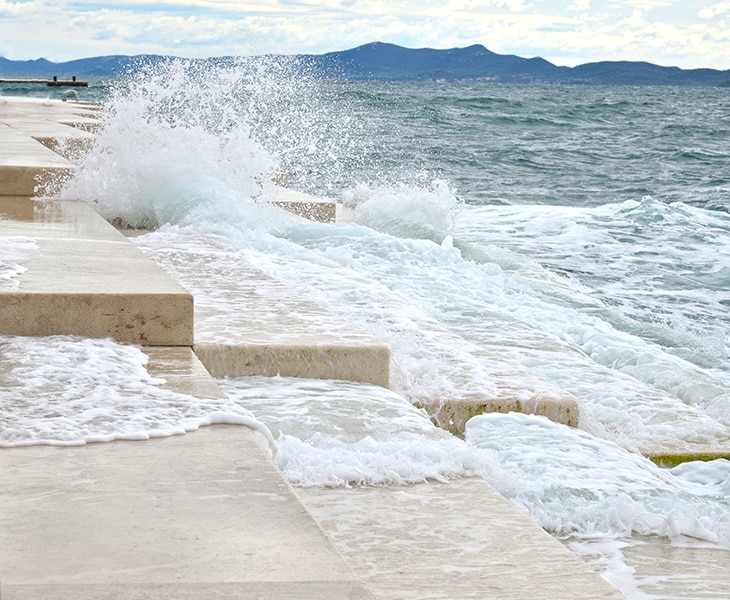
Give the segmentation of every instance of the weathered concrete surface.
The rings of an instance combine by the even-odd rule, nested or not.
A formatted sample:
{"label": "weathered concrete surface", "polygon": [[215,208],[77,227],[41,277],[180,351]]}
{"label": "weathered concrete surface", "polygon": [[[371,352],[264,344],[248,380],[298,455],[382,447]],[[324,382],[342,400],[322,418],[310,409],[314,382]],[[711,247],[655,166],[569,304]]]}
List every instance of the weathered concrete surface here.
{"label": "weathered concrete surface", "polygon": [[75,447],[38,446],[0,450],[0,471],[4,475],[0,494],[0,594],[4,600],[80,600],[104,598],[146,599],[261,598],[370,598],[370,594],[342,560],[293,493],[250,429],[244,426],[212,426],[185,435],[147,441],[116,442]]}
{"label": "weathered concrete surface", "polygon": [[103,219],[89,206],[82,202],[42,200],[0,196],[0,243],[5,249],[4,258],[23,270],[14,276],[0,278],[0,333],[19,335],[75,334],[90,337],[112,337],[119,341],[153,345],[191,345],[193,341],[193,299],[190,294]]}
{"label": "weathered concrete surface", "polygon": [[270,203],[313,221],[326,222],[334,222],[337,218],[337,203],[326,200],[307,194],[276,185],[270,184],[264,187],[264,197]]}
{"label": "weathered concrete surface", "polygon": [[211,374],[217,377],[234,377],[256,375],[335,379],[373,383],[385,387],[389,385],[390,351],[387,345],[254,267],[238,254],[218,244],[215,240],[198,237],[194,245],[161,250],[145,249],[149,256],[161,265],[195,296],[195,352]]}
{"label": "weathered concrete surface", "polygon": [[89,131],[98,125],[97,112],[93,107],[79,103],[21,98],[0,97],[0,196],[7,195],[32,196],[39,185],[50,180],[67,178],[73,171],[73,163],[67,159],[89,146],[93,138]]}
{"label": "weathered concrete surface", "polygon": [[[411,327],[400,332],[415,346],[438,352],[443,343],[454,350],[447,355],[442,356],[439,377],[448,382],[448,395],[418,389],[406,394],[411,402],[428,413],[436,424],[456,435],[464,434],[467,420],[479,414],[491,412],[518,412],[544,416],[556,422],[571,426],[578,426],[580,408],[578,400],[572,395],[514,363],[504,360],[479,346],[464,339],[432,320],[422,319],[418,321],[413,320]],[[399,377],[394,371],[393,378]]]}
{"label": "weathered concrete surface", "polygon": [[307,488],[294,490],[329,536],[338,550],[377,598],[397,600],[419,600],[423,598],[442,598],[506,600],[518,598],[540,600],[593,599],[617,600],[624,597],[572,553],[507,501],[482,479],[474,478],[401,487],[396,486],[344,489],[325,489]]}

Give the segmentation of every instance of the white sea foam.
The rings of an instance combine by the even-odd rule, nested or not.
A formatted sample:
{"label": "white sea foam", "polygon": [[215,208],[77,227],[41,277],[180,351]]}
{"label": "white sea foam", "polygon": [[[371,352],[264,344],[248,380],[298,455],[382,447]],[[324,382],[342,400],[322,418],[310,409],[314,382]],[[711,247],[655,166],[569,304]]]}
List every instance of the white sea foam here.
{"label": "white sea foam", "polygon": [[[239,229],[232,223],[218,226],[217,249],[211,260],[235,262],[240,253],[259,267],[304,291],[307,295],[389,343],[394,354],[394,388],[412,401],[496,393],[490,362],[480,355],[480,348],[489,348],[493,353],[515,363],[574,394],[582,402],[582,427],[632,450],[655,451],[688,443],[712,445],[715,439],[730,439],[730,432],[723,419],[727,386],[691,365],[627,334],[620,333],[598,318],[581,313],[580,307],[594,308],[597,304],[563,283],[538,278],[539,269],[526,278],[524,269],[515,274],[496,265],[465,262],[457,248],[442,247],[427,240],[406,240],[380,235],[360,226],[294,225],[279,224],[279,234]],[[147,252],[192,289],[198,289],[198,274],[179,269],[173,248],[206,251],[204,232],[212,226],[201,222],[192,229],[168,228],[138,239]],[[624,360],[625,364],[602,365],[594,359],[599,340],[603,348]],[[225,269],[216,269],[216,280],[223,290],[235,285]],[[555,335],[536,329],[541,318]],[[202,293],[198,302],[209,303],[212,299]],[[448,329],[464,335],[461,340]]]}
{"label": "white sea foam", "polygon": [[242,378],[220,380],[220,385],[233,400],[265,421],[277,441],[279,465],[292,483],[302,486],[331,486],[405,484],[433,479],[442,481],[475,474],[483,476],[545,528],[561,536],[589,536],[593,540],[651,534],[672,538],[691,537],[730,547],[730,505],[727,498],[728,461],[720,460],[700,465],[699,470],[687,465],[670,470],[661,469],[646,459],[579,430],[560,425],[539,417],[518,414],[478,416],[469,421],[465,442],[433,426],[427,416],[395,393],[366,384],[282,378]]}
{"label": "white sea foam", "polygon": [[215,422],[248,425],[266,434],[266,429],[248,412],[224,398],[202,398],[176,392],[165,388],[163,379],[150,376],[146,368],[148,357],[137,347],[103,339],[96,340],[69,336],[34,337],[0,336],[0,446],[17,446],[35,444],[75,445],[119,439],[138,440],[184,433]]}
{"label": "white sea foam", "polygon": [[400,395],[374,385],[335,381],[255,377],[218,380],[221,386],[229,397],[264,420],[276,439],[278,464],[289,480],[300,486],[337,486],[403,484],[423,482],[431,479],[440,481],[488,470],[488,466],[460,440],[433,425],[425,413],[416,409]]}
{"label": "white sea foam", "polygon": [[97,136],[95,145],[81,163],[75,176],[60,193],[62,197],[86,199],[106,218],[121,221],[129,226],[152,228],[165,223],[178,223],[189,217],[191,212],[212,205],[219,206],[219,214],[229,211],[242,215],[261,192],[261,181],[271,177],[275,166],[274,160],[252,137],[248,122],[237,113],[238,103],[219,102],[221,94],[236,95],[223,71],[219,77],[198,78],[185,61],[173,61],[163,69],[143,73],[148,79],[131,93],[125,90],[111,98],[102,116],[103,129]]}
{"label": "white sea foam", "polygon": [[715,481],[727,476],[727,461],[721,460],[704,466],[711,475],[691,480],[659,468],[649,460],[579,430],[566,427],[535,416],[515,414],[503,415],[491,414],[475,417],[468,422],[465,438],[469,445],[496,453],[504,479],[495,483],[503,494],[519,505],[544,527],[559,534],[620,534],[624,536],[653,534],[670,537],[689,536],[730,547],[730,504],[726,492]]}
{"label": "white sea foam", "polygon": [[729,301],[727,279],[730,269],[730,216],[721,212],[706,211],[677,203],[669,205],[647,198],[640,202],[633,201],[593,208],[571,207],[496,207],[468,209],[468,217],[457,221],[457,235],[480,244],[485,240],[532,256],[536,260],[569,277],[573,284],[587,291],[597,304],[592,313],[622,330],[656,342],[671,353],[689,360],[702,367],[716,367],[719,361],[727,366],[727,311],[722,307]]}
{"label": "white sea foam", "polygon": [[[406,240],[377,235],[363,227],[314,225],[290,227],[276,238],[252,240],[241,234],[228,242],[242,249],[243,255],[257,266],[291,284],[325,306],[365,328],[392,346],[397,368],[394,377],[395,388],[410,399],[464,396],[477,390],[488,395],[495,385],[476,350],[484,347],[571,392],[583,403],[586,429],[609,437],[627,448],[652,450],[683,441],[707,443],[730,436],[724,417],[727,386],[694,366],[618,330],[590,314],[599,305],[547,274],[539,280],[539,270],[511,272],[493,263],[484,264],[464,261],[458,249],[439,246],[427,240]],[[626,364],[602,365],[585,353],[600,341],[612,353],[627,357]],[[163,238],[153,243],[162,248],[169,244]],[[633,372],[630,358],[641,357]]]}
{"label": "white sea foam", "polygon": [[9,289],[15,289],[18,285],[18,276],[25,272],[27,269],[22,263],[36,254],[38,249],[37,244],[30,238],[19,236],[8,236],[6,237],[0,237],[0,286]]}

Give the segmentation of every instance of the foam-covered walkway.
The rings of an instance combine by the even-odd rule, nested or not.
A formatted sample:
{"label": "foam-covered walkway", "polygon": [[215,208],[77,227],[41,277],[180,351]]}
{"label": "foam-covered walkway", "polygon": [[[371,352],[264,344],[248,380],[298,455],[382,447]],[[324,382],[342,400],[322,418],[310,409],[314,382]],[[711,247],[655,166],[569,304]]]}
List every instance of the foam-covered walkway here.
{"label": "foam-covered walkway", "polygon": [[[342,557],[296,496],[251,427],[213,424],[186,435],[141,441],[120,441],[66,447],[42,445],[0,448],[0,594],[1,600],[123,598],[133,599],[292,598],[375,598],[368,573],[357,569],[358,556]],[[18,336],[79,335],[141,345],[149,357],[148,372],[165,379],[169,388],[197,398],[215,398],[223,394],[205,367],[217,375],[288,375],[360,381],[388,386],[390,354],[387,346],[242,262],[242,277],[251,284],[238,288],[230,302],[251,308],[220,329],[220,304],[191,294],[86,205],[79,202],[31,199],[40,174],[66,175],[74,165],[56,150],[88,142],[96,110],[83,104],[0,98],[0,268],[0,334]],[[390,531],[387,505],[417,521],[424,545],[419,582],[408,578],[409,594],[419,585],[430,597],[460,598],[459,588],[443,576],[444,570],[462,571],[460,585],[480,590],[489,598],[620,598],[620,594],[480,479],[453,485],[418,486],[419,508],[397,507],[391,490],[360,490],[358,507],[371,506],[381,535]],[[465,531],[443,532],[454,512],[467,511],[472,533],[490,541],[491,552],[461,566],[458,548],[469,544]],[[409,569],[412,558],[386,543],[368,548],[368,563],[388,562],[391,572]],[[297,202],[330,220],[335,211],[317,201],[282,191],[281,204]],[[462,418],[455,411],[443,417],[454,423],[480,409],[475,400]],[[413,526],[392,527],[393,536],[416,535]],[[345,511],[351,490],[336,490]],[[397,597],[398,577],[386,581]],[[214,269],[216,265],[194,264],[194,269]],[[437,534],[438,548],[425,532]]]}

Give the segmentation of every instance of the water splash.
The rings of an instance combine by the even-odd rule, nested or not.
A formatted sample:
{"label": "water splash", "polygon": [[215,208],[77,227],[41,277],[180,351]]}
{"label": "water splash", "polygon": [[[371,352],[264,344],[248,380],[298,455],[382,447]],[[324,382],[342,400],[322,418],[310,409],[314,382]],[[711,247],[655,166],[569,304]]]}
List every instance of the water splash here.
{"label": "water splash", "polygon": [[[320,89],[306,73],[306,64],[289,57],[254,58],[225,59],[215,63],[177,59],[138,66],[134,72],[116,82],[101,114],[102,129],[92,150],[81,161],[74,178],[62,186],[59,196],[90,201],[105,218],[123,225],[151,229],[170,222],[176,224],[197,220],[199,211],[216,207],[221,220],[233,213],[245,222],[247,213],[255,214],[264,181],[280,178],[283,170],[292,181],[319,176],[344,153],[334,146],[347,146],[346,121],[327,113],[327,102],[315,91]],[[337,126],[340,136],[330,131]]]}
{"label": "water splash", "polygon": [[460,202],[448,183],[442,180],[434,180],[428,186],[400,183],[390,185],[370,186],[361,184],[343,192],[343,204],[354,209],[357,222],[382,232],[404,238],[430,239],[439,243],[453,231],[454,222]]}

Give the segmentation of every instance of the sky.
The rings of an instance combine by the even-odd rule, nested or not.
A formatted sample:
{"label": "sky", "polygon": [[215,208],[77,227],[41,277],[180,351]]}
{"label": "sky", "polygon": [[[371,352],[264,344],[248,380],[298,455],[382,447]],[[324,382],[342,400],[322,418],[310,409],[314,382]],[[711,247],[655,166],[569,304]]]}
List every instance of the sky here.
{"label": "sky", "polygon": [[421,0],[255,0],[245,3],[232,0],[0,0],[0,56],[14,60],[44,58],[57,62],[95,56],[157,54],[194,58],[234,55],[283,54],[316,54],[353,48],[376,40],[413,48],[452,48],[480,44],[495,52],[526,57],[540,56],[556,64],[567,66],[605,60],[643,60],[670,67],[730,69],[730,0]]}

